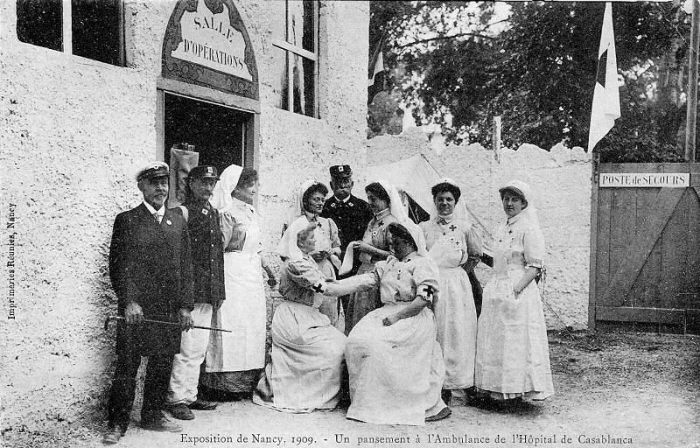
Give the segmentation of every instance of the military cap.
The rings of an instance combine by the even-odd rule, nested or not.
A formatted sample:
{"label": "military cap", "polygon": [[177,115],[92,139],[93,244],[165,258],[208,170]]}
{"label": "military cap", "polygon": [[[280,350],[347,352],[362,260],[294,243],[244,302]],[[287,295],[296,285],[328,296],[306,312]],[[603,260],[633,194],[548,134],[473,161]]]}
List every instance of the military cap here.
{"label": "military cap", "polygon": [[348,177],[352,176],[352,171],[349,165],[334,165],[330,167],[330,173],[331,177],[336,178]]}
{"label": "military cap", "polygon": [[216,167],[208,165],[201,165],[195,167],[191,169],[188,175],[188,180],[201,179],[210,179],[219,180],[218,172]]}
{"label": "military cap", "polygon": [[136,175],[136,180],[139,181],[146,179],[151,179],[169,176],[169,168],[167,164],[163,162],[151,162],[140,169],[138,171]]}

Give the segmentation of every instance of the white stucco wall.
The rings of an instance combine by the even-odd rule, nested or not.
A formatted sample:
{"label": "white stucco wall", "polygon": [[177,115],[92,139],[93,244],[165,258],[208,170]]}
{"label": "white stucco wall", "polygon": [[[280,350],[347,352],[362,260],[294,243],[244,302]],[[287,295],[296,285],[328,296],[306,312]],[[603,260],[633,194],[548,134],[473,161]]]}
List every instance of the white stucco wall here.
{"label": "white stucco wall", "polygon": [[[553,147],[549,152],[532,145],[523,145],[516,151],[502,148],[500,162],[496,161],[493,152],[479,145],[447,146],[439,156],[431,148],[427,138],[419,129],[412,128],[400,135],[376,137],[368,141],[368,163],[372,165],[393,162],[422,152],[439,173],[456,181],[463,187],[463,198],[469,207],[492,233],[504,222],[504,214],[497,189],[513,178],[528,182],[534,190],[541,226],[547,244],[547,277],[544,288],[545,314],[549,328],[572,327],[576,329],[587,329],[589,292],[591,195],[592,191],[590,156],[580,148],[569,149],[562,146]],[[480,268],[478,274],[483,284],[488,277],[489,268]]]}
{"label": "white stucco wall", "polygon": [[[4,226],[10,203],[16,204],[16,320],[7,320],[8,302],[3,298],[0,371],[4,412],[2,430],[25,424],[29,431],[63,431],[77,421],[98,421],[104,417],[104,406],[112,372],[114,328],[103,330],[105,315],[116,312],[116,301],[108,280],[107,259],[112,223],[116,214],[139,204],[140,196],[133,178],[135,169],[156,157],[156,83],[160,73],[163,35],[175,1],[125,1],[125,23],[127,67],[116,67],[17,41],[15,2],[0,2],[0,129],[4,130],[0,146],[0,215],[2,219],[2,247],[6,247],[9,233]],[[339,162],[364,160],[368,2],[323,2],[321,7],[320,120],[275,109],[271,62],[271,28],[285,8],[282,1],[235,2],[243,16],[255,50],[259,74],[261,103],[259,165],[261,185],[257,204],[264,219],[264,242],[266,251],[273,250],[293,188],[309,176],[326,180],[328,165]],[[8,271],[3,268],[1,297],[6,295]],[[3,250],[1,267],[8,256]]]}

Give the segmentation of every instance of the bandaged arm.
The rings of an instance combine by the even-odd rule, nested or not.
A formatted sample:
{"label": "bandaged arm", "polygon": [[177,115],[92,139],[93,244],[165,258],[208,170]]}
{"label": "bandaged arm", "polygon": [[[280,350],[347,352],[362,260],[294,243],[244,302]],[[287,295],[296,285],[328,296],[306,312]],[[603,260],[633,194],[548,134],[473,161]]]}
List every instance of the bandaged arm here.
{"label": "bandaged arm", "polygon": [[327,281],[324,286],[323,294],[327,296],[339,296],[351,294],[360,291],[372,289],[378,287],[379,283],[378,275],[374,272],[365,274],[357,275],[345,279],[334,281]]}

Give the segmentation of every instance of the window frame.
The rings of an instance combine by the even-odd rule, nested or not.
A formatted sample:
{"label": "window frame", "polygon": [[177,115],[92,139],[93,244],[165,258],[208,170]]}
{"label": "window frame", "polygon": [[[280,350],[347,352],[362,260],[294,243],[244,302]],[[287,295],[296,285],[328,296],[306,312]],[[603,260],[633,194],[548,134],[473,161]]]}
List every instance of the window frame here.
{"label": "window frame", "polygon": [[[60,51],[68,55],[80,57],[92,61],[109,65],[122,67],[126,67],[125,37],[124,24],[125,26],[124,5],[124,0],[117,1],[118,7],[118,43],[119,47],[118,52],[118,60],[117,64],[112,64],[88,57],[74,54],[73,51],[73,26],[72,21],[73,15],[72,0],[61,0],[61,11],[62,15],[61,28],[61,40]],[[20,40],[20,42],[53,50],[51,48]]]}
{"label": "window frame", "polygon": [[320,57],[319,38],[320,6],[320,0],[312,0],[313,5],[314,29],[313,27],[314,48],[314,52],[310,52],[302,47],[291,44],[287,39],[293,34],[291,15],[289,4],[290,1],[304,1],[302,0],[285,0],[285,40],[274,39],[272,45],[284,51],[285,51],[286,63],[287,97],[287,108],[279,108],[295,114],[294,107],[293,71],[294,55],[313,61],[314,67],[313,73],[314,81],[314,110],[313,117],[302,112],[297,114],[313,118],[320,118],[318,97],[319,95],[319,61]]}

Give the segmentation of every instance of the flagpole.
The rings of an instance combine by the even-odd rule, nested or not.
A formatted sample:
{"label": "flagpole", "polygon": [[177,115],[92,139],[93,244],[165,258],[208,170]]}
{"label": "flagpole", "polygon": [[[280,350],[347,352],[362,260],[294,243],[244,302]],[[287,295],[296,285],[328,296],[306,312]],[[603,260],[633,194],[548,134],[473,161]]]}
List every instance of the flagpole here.
{"label": "flagpole", "polygon": [[687,106],[686,127],[685,158],[687,162],[695,162],[697,109],[698,66],[698,44],[700,36],[700,8],[698,0],[692,0],[692,25],[690,46],[689,59],[689,72]]}

